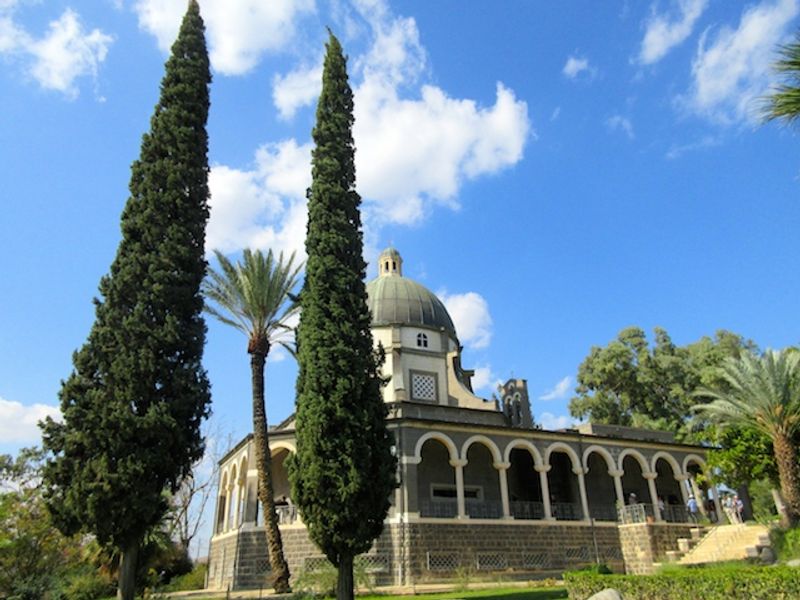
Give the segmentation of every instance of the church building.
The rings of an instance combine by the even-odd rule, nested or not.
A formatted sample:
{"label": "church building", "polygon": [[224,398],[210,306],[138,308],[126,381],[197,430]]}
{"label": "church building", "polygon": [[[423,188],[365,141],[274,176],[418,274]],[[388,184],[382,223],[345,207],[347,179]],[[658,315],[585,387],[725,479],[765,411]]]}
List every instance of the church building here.
{"label": "church building", "polygon": [[[457,331],[442,301],[420,284],[403,276],[403,261],[396,249],[389,248],[379,256],[379,275],[367,284],[374,342],[386,350],[383,373],[389,380],[382,393],[388,408],[388,426],[395,435],[399,482],[383,532],[370,551],[356,560],[378,584],[405,585],[449,579],[462,572],[522,579],[554,574],[601,561],[617,571],[646,572],[692,528],[685,507],[690,494],[704,498],[721,514],[716,489],[707,490],[696,477],[706,468],[704,448],[676,443],[671,433],[588,423],[557,431],[543,430],[534,423],[525,379],[511,379],[498,388],[498,396],[487,400],[473,393],[471,371],[463,367]],[[269,571],[265,534],[257,498],[257,476],[253,440],[250,434],[222,458],[209,560],[208,585],[210,589],[265,587]],[[292,500],[284,462],[295,449],[294,421],[292,416],[269,432],[275,494],[286,558],[294,576],[326,561],[321,552],[310,542]]]}

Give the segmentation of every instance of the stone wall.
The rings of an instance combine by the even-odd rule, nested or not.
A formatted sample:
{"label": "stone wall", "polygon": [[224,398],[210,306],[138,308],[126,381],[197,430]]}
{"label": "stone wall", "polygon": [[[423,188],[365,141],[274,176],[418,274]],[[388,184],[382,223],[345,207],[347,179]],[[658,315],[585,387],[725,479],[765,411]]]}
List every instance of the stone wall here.
{"label": "stone wall", "polygon": [[409,574],[414,582],[433,581],[450,579],[467,573],[476,578],[499,572],[510,578],[525,578],[554,574],[596,563],[595,539],[600,560],[616,571],[623,571],[622,554],[616,526],[541,524],[530,525],[518,523],[500,524],[454,523],[411,523],[406,525],[406,535],[409,551]]}
{"label": "stone wall", "polygon": [[[449,521],[439,523],[426,520],[403,524],[389,523],[370,551],[357,559],[376,585],[410,585],[414,583],[444,581],[466,576],[476,579],[502,574],[507,579],[558,575],[566,570],[594,564],[597,557],[617,572],[623,571],[623,553],[616,525],[598,525],[545,523]],[[209,570],[209,589],[225,589],[229,585],[234,589],[267,587],[269,573],[264,528],[252,528],[212,540]],[[281,529],[286,559],[294,579],[305,569],[313,569],[325,562],[325,558],[310,540],[303,526],[288,526]]]}
{"label": "stone wall", "polygon": [[655,571],[654,563],[663,562],[667,550],[677,550],[677,539],[690,537],[690,529],[695,525],[687,524],[653,523],[633,523],[619,526],[619,536],[627,573],[640,574],[649,574]]}

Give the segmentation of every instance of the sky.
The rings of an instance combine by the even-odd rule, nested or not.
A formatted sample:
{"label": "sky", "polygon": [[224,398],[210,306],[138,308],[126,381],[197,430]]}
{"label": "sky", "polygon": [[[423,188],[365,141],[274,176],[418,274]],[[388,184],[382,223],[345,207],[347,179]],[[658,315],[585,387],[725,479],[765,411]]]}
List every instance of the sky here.
{"label": "sky", "polygon": [[[790,127],[759,122],[760,100],[774,84],[775,47],[792,39],[800,21],[800,0],[686,0],[571,2],[418,0],[200,0],[213,69],[209,123],[211,212],[206,245],[236,258],[244,247],[303,253],[311,141],[327,27],[343,42],[355,96],[357,188],[363,199],[365,256],[375,277],[374,259],[383,247],[394,244],[404,257],[404,273],[439,294],[452,314],[478,394],[490,398],[499,380],[527,378],[535,419],[546,428],[566,427],[578,366],[593,346],[607,345],[626,326],[664,327],[680,345],[726,328],[774,349],[798,343],[800,140]],[[186,6],[186,0],[0,0],[0,454],[40,442],[36,421],[57,412],[57,392],[93,322],[93,298],[116,253],[130,172],[158,96],[164,62]],[[244,335],[209,319],[204,363],[211,381],[215,427],[236,440],[250,430],[249,363]],[[292,413],[296,367],[288,355],[274,350],[266,368],[268,419],[275,424]]]}

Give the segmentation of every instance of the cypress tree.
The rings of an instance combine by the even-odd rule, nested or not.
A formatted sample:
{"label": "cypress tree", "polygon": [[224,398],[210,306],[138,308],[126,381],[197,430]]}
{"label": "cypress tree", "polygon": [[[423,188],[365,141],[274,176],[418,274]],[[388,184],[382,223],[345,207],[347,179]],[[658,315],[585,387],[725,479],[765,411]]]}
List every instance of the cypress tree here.
{"label": "cypress tree", "polygon": [[302,309],[298,331],[298,364],[296,429],[297,452],[289,467],[294,497],[311,538],[338,569],[337,599],[353,599],[353,557],[368,550],[381,531],[389,506],[389,495],[395,487],[395,460],[391,452],[393,440],[385,425],[386,410],[381,393],[382,380],[379,370],[382,359],[373,347],[364,277],[366,265],[362,257],[360,198],[355,189],[354,145],[352,136],[353,98],[346,71],[346,61],[338,40],[331,34],[326,45],[322,89],[317,108],[312,157],[312,185],[309,191],[306,276],[301,296]]}
{"label": "cypress tree", "polygon": [[206,330],[202,315],[203,299],[199,290],[207,267],[204,257],[205,228],[208,217],[208,174],[206,125],[209,103],[210,72],[203,25],[196,0],[191,0],[166,66],[159,100],[152,115],[150,132],[143,136],[140,157],[132,165],[129,197],[121,217],[122,238],[109,274],[100,279],[95,321],[83,347],[73,355],[74,370],[59,390],[63,423],[48,420],[43,426],[45,448],[52,453],[43,473],[47,503],[57,525],[64,533],[90,532],[103,544],[121,552],[118,598],[133,599],[137,549],[145,533],[160,521],[167,507],[164,489],[175,490],[205,449],[199,426],[209,412],[210,395],[208,380],[201,363]]}

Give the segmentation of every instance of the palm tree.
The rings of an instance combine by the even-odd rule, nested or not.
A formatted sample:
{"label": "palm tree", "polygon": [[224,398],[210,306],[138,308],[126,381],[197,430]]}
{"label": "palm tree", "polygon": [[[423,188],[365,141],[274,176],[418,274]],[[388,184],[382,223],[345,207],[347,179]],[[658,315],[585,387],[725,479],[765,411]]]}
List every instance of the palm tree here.
{"label": "palm tree", "polygon": [[765,121],[779,119],[791,124],[800,116],[800,33],[798,33],[795,42],[779,47],[779,58],[773,65],[773,69],[784,78],[784,83],[778,85],[766,99],[762,108],[762,116]]}
{"label": "palm tree", "polygon": [[795,526],[800,518],[800,469],[798,465],[798,451],[792,440],[800,429],[800,353],[793,349],[779,351],[767,350],[761,358],[744,352],[738,359],[730,358],[720,367],[721,385],[716,389],[701,389],[695,394],[713,399],[709,404],[695,405],[693,409],[724,425],[741,425],[754,428],[768,435],[771,439],[782,492],[786,503],[786,508],[783,518],[785,526]]}
{"label": "palm tree", "polygon": [[276,262],[271,249],[265,257],[260,251],[245,250],[242,262],[235,265],[218,251],[214,251],[221,270],[216,271],[210,267],[203,288],[206,298],[216,304],[218,308],[206,305],[206,311],[224,323],[236,328],[248,336],[248,350],[251,360],[253,426],[258,477],[258,496],[263,508],[274,590],[278,593],[290,592],[289,569],[285,559],[275,506],[264,392],[264,371],[266,359],[272,345],[278,343],[293,353],[285,338],[290,329],[287,321],[299,311],[299,305],[291,299],[291,291],[297,286],[301,264],[293,268],[294,252],[285,263],[282,252]]}

